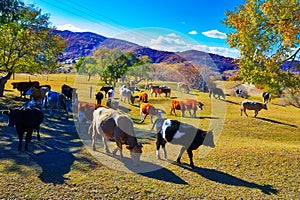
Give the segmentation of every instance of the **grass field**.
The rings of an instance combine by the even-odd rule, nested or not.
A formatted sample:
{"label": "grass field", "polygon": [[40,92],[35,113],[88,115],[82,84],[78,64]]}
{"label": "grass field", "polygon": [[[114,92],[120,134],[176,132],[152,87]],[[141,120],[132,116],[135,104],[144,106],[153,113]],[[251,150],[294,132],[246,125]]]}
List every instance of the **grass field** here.
{"label": "grass field", "polygon": [[[46,110],[41,132],[42,141],[37,142],[35,132],[28,152],[17,152],[17,135],[14,128],[6,127],[6,118],[0,114],[0,199],[153,199],[300,199],[300,110],[292,106],[279,106],[279,99],[273,99],[268,105],[268,110],[262,110],[255,119],[252,111],[248,111],[249,117],[240,116],[240,102],[244,99],[228,95],[225,100],[210,99],[207,93],[193,91],[188,95],[179,94],[176,89],[176,83],[162,82],[155,81],[154,83],[168,85],[172,88],[171,98],[194,98],[204,103],[204,111],[197,111],[197,118],[186,117],[182,118],[181,113],[177,111],[178,117],[170,116],[170,98],[163,97],[151,97],[150,102],[166,111],[165,117],[174,118],[199,127],[205,130],[212,129],[214,133],[216,148],[200,147],[194,154],[195,169],[190,169],[188,157],[186,153],[182,157],[182,165],[176,165],[174,161],[179,152],[179,147],[167,143],[168,160],[157,160],[155,153],[155,131],[150,131],[151,125],[148,117],[142,125],[140,122],[137,103],[133,106],[123,102],[118,103],[123,110],[128,111],[134,122],[138,139],[144,144],[141,168],[131,168],[128,150],[124,148],[124,160],[105,154],[101,147],[102,143],[99,138],[97,143],[98,151],[91,151],[91,140],[84,130],[76,131],[76,116],[68,121],[56,118],[50,118]],[[17,74],[14,80],[9,80],[6,86],[5,97],[0,97],[0,110],[6,109],[13,105],[21,105],[25,100],[18,98],[19,92],[11,88],[10,82],[37,80],[42,84],[51,84],[53,91],[60,91],[61,85],[65,83],[78,89],[78,94],[81,101],[95,102],[94,95],[100,87],[97,77],[93,77],[89,82],[85,76],[65,75],[41,75],[31,76],[24,74]],[[232,86],[233,82],[220,82],[226,89]],[[260,96],[251,96],[250,99],[260,101]],[[111,149],[116,145],[110,142]],[[118,101],[118,90],[116,96]]]}

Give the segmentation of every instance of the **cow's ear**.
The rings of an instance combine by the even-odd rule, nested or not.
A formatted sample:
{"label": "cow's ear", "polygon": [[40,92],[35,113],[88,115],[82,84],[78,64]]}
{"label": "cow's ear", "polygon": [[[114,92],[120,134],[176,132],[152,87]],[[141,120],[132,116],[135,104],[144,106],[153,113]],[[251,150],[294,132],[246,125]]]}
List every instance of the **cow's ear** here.
{"label": "cow's ear", "polygon": [[10,110],[4,110],[6,111],[2,111],[3,116],[4,115],[7,115],[8,116],[10,112]]}
{"label": "cow's ear", "polygon": [[207,134],[207,132],[202,132],[202,137],[205,138]]}

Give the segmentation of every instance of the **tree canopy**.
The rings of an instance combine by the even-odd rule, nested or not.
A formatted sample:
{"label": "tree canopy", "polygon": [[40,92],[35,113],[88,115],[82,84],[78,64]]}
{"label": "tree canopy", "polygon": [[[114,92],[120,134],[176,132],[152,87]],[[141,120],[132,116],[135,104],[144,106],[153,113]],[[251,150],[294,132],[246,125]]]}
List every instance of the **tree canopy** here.
{"label": "tree canopy", "polygon": [[60,54],[65,48],[65,43],[61,37],[53,33],[53,27],[50,28],[49,15],[40,13],[42,12],[32,5],[28,6],[19,0],[8,0],[0,2],[0,72],[8,73],[4,79],[0,81],[5,81],[0,83],[0,96],[2,96],[6,80],[10,78],[11,74],[15,72],[21,72],[34,73],[44,71],[51,71],[55,69],[58,63],[57,61]]}
{"label": "tree canopy", "polygon": [[88,74],[89,77],[98,74],[103,81],[108,84],[113,84],[115,85],[118,81],[120,79],[124,80],[126,77],[126,75],[131,76],[145,80],[147,78],[148,78],[145,72],[148,72],[152,70],[149,65],[151,62],[147,55],[140,58],[136,56],[131,52],[122,53],[119,49],[100,48],[94,52],[92,56],[83,57],[77,62],[75,66],[77,70],[80,74]]}
{"label": "tree canopy", "polygon": [[[278,90],[284,88],[289,88],[296,90],[300,90],[299,65],[296,61],[300,51],[300,5],[299,0],[246,0],[244,5],[237,6],[234,11],[229,11],[225,13],[226,17],[223,22],[230,30],[227,41],[230,46],[240,50],[241,57],[238,61],[241,71],[241,75],[245,81],[257,84],[267,85],[269,88]],[[287,66],[284,69],[283,65]]]}

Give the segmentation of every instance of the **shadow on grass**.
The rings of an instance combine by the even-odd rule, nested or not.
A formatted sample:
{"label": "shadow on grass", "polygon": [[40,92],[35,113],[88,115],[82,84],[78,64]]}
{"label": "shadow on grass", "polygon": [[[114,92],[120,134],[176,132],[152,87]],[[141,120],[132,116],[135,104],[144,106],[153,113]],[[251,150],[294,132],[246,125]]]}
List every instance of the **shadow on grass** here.
{"label": "shadow on grass", "polygon": [[278,124],[292,127],[297,128],[297,126],[295,125],[282,122],[275,120],[270,119],[262,117],[255,117],[261,120],[263,120],[269,122]]}
{"label": "shadow on grass", "polygon": [[261,190],[264,194],[269,194],[267,195],[273,194],[277,194],[279,190],[275,189],[274,189],[272,185],[266,185],[268,184],[261,185],[247,181],[224,172],[213,169],[211,169],[196,167],[192,170],[189,166],[179,165],[182,167],[196,173],[201,176],[211,181],[215,182],[232,186],[246,187],[248,188],[257,189]]}
{"label": "shadow on grass", "polygon": [[[87,155],[81,155],[81,158],[76,158],[74,154],[78,153],[83,145],[79,137],[72,119],[65,121],[65,117],[59,118],[58,117],[50,118],[47,110],[44,116],[44,122],[42,123],[40,132],[41,136],[41,141],[37,141],[35,131],[33,134],[32,140],[29,146],[29,150],[25,152],[22,149],[22,152],[17,151],[18,145],[18,139],[16,129],[15,127],[6,127],[7,117],[1,116],[3,118],[0,123],[5,123],[5,125],[0,127],[0,137],[1,141],[0,150],[0,162],[8,160],[10,161],[5,167],[3,172],[4,174],[15,173],[21,174],[25,176],[27,172],[23,170],[21,166],[26,166],[31,168],[38,173],[38,177],[43,183],[62,184],[65,182],[65,175],[70,172],[72,166],[76,160],[84,160],[86,166],[94,166],[93,161]],[[23,144],[25,143],[23,139]]]}
{"label": "shadow on grass", "polygon": [[240,103],[234,102],[230,100],[224,99],[220,99],[220,100],[225,102],[228,103],[235,104],[236,105],[240,105]]}

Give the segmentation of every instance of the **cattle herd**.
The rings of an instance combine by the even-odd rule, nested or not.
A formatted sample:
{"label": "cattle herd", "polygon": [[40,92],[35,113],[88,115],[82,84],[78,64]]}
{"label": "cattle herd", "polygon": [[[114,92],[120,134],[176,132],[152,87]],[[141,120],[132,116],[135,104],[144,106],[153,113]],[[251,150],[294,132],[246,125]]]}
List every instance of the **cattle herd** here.
{"label": "cattle herd", "polygon": [[[20,107],[15,107],[1,113],[8,116],[8,126],[15,126],[19,139],[18,151],[22,151],[22,143],[25,132],[25,150],[28,150],[28,144],[32,137],[32,133],[35,129],[38,135],[36,139],[40,140],[40,125],[44,119],[44,112],[48,112],[52,118],[55,110],[60,118],[62,109],[67,119],[72,109],[78,113],[77,120],[79,127],[84,124],[89,126],[87,133],[91,134],[93,151],[96,149],[96,139],[97,135],[101,135],[106,153],[110,153],[106,143],[107,140],[114,140],[117,148],[113,150],[113,156],[119,151],[122,158],[122,147],[124,144],[129,151],[134,164],[138,164],[142,153],[142,145],[137,141],[137,137],[134,130],[134,123],[128,114],[118,108],[118,102],[114,99],[115,88],[111,86],[104,86],[96,93],[95,98],[97,103],[79,102],[76,89],[64,84],[61,88],[61,92],[52,91],[50,85],[41,85],[36,81],[32,82],[24,82],[12,83],[13,87],[21,92],[21,96],[30,95],[30,100]],[[165,159],[167,156],[165,145],[169,143],[182,146],[176,161],[180,164],[181,157],[186,150],[190,160],[190,166],[194,168],[193,155],[192,151],[197,149],[201,145],[215,147],[212,130],[205,131],[191,125],[173,119],[163,118],[162,115],[167,113],[163,110],[158,108],[149,100],[149,96],[155,95],[156,97],[164,93],[165,97],[170,97],[171,91],[171,87],[146,84],[144,92],[135,86],[133,81],[129,84],[119,87],[120,101],[125,103],[134,104],[136,99],[138,99],[139,111],[142,124],[149,114],[152,125],[152,131],[156,126],[156,150],[157,158],[161,159],[159,151],[160,147],[162,147]],[[181,101],[173,98],[170,102],[170,115],[178,116],[175,111],[180,109],[182,117],[185,117],[185,111],[188,111],[190,116],[195,118],[198,109],[203,110],[204,104],[194,99],[186,99]],[[263,93],[263,103],[255,102],[246,100],[241,103],[241,111],[247,116],[246,110],[255,110],[254,116],[255,118],[261,109],[267,109],[266,104],[270,101],[270,97],[269,93]],[[214,96],[217,100],[221,97],[225,100],[225,95],[222,89],[218,88],[211,88],[209,91],[209,97]],[[187,84],[180,82],[177,89],[179,93],[189,93],[190,90]],[[101,101],[106,97],[106,105]],[[135,90],[139,92],[139,95],[134,95]]]}

